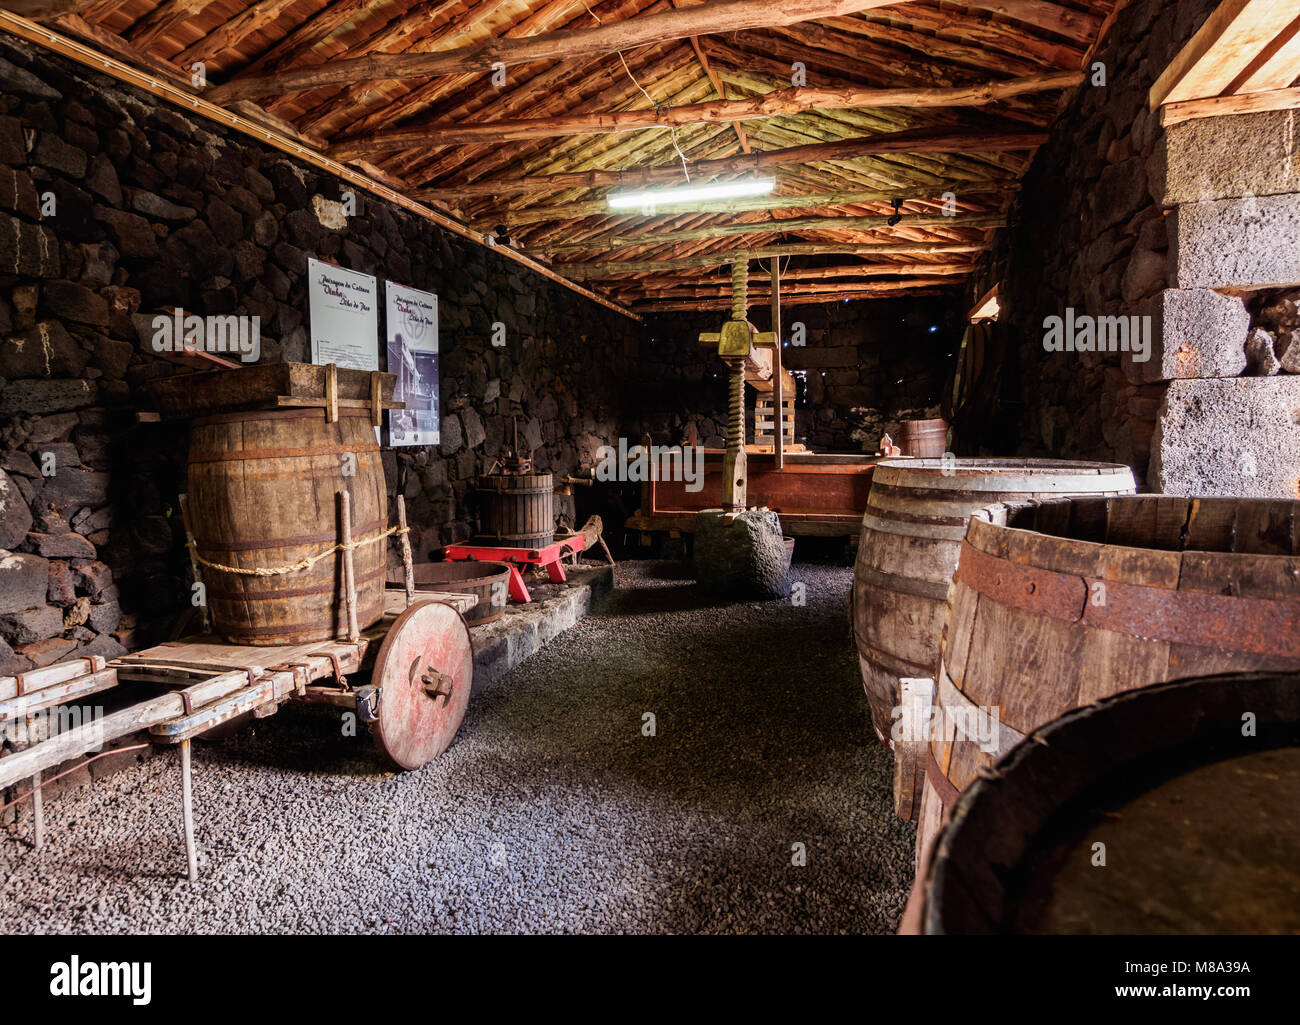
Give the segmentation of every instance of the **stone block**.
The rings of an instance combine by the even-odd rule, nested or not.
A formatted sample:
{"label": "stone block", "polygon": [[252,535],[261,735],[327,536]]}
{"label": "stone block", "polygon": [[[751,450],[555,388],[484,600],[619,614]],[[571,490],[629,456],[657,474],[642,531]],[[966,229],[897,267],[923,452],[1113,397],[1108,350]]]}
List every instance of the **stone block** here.
{"label": "stone block", "polygon": [[1184,496],[1233,496],[1296,499],[1300,485],[1300,377],[1286,376],[1176,381],[1169,386],[1157,420],[1147,481],[1155,492]]}
{"label": "stone block", "polygon": [[22,542],[32,525],[32,518],[29,506],[17,486],[12,482],[4,471],[0,469],[0,549],[11,549]]}
{"label": "stone block", "polygon": [[721,510],[704,510],[696,516],[694,534],[694,553],[697,581],[702,592],[740,600],[765,600],[784,597],[790,593],[789,568],[779,516],[769,509],[750,509],[728,518]]}
{"label": "stone block", "polygon": [[1242,299],[1221,294],[1209,289],[1167,289],[1154,296],[1143,309],[1152,319],[1152,342],[1150,356],[1145,362],[1135,362],[1130,354],[1123,354],[1123,364],[1129,380],[1139,384],[1176,379],[1236,377],[1246,370],[1244,344],[1250,331],[1250,316]]}
{"label": "stone block", "polygon": [[61,265],[58,242],[53,233],[43,226],[20,220],[7,214],[0,213],[0,273],[42,277],[54,277],[59,273]]}
{"label": "stone block", "polygon": [[55,534],[32,533],[28,536],[36,545],[40,555],[47,557],[76,558],[94,558],[96,554],[95,546],[83,535],[73,532]]}
{"label": "stone block", "polygon": [[1275,339],[1271,333],[1261,328],[1254,328],[1248,337],[1245,346],[1245,351],[1249,376],[1272,376],[1279,373],[1281,365],[1274,351]]}
{"label": "stone block", "polygon": [[783,353],[783,361],[789,369],[798,369],[858,366],[859,359],[857,347],[847,345],[835,347],[800,347],[792,346]]}
{"label": "stone block", "polygon": [[1157,158],[1153,161],[1154,191],[1164,207],[1244,196],[1248,193],[1259,196],[1300,192],[1300,166],[1295,159],[1294,148],[1299,117],[1294,109],[1190,120],[1167,128],[1157,146]]}
{"label": "stone block", "polygon": [[15,648],[16,654],[27,659],[37,668],[52,664],[67,656],[76,646],[77,642],[73,639],[56,637],[50,639],[22,646]]}
{"label": "stone block", "polygon": [[62,633],[64,628],[64,617],[61,610],[50,606],[42,605],[30,609],[0,615],[0,633],[10,645],[17,646],[47,640]]}
{"label": "stone block", "polygon": [[1172,282],[1181,288],[1261,289],[1300,286],[1300,193],[1209,201],[1180,205],[1170,217],[1170,250]]}
{"label": "stone block", "polygon": [[0,551],[0,614],[22,611],[45,603],[48,586],[48,560],[35,555],[12,553]]}
{"label": "stone block", "polygon": [[19,414],[44,413],[83,408],[94,404],[97,394],[95,381],[75,378],[63,380],[19,380],[7,382],[0,393],[0,416]]}

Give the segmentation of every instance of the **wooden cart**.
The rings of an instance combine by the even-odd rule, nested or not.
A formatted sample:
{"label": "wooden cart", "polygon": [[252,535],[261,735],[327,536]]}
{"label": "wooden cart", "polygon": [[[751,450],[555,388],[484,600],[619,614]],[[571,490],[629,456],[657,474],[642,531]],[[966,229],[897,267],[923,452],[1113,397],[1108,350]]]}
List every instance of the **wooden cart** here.
{"label": "wooden cart", "polygon": [[[197,858],[192,815],[190,739],[242,716],[267,717],[288,700],[327,704],[352,712],[369,727],[380,752],[399,770],[418,769],[448,748],[463,718],[472,686],[473,655],[469,632],[462,615],[478,600],[472,595],[431,593],[389,589],[384,618],[354,639],[269,647],[232,645],[206,634],[193,635],[110,660],[99,657],[75,658],[17,676],[0,677],[0,723],[27,722],[47,710],[80,702],[113,688],[150,685],[165,692],[41,741],[0,759],[0,789],[26,783],[33,801],[36,846],[40,846],[44,830],[40,800],[41,774],[123,736],[147,730],[152,744],[177,747],[180,753],[183,817],[189,879],[197,879]],[[369,674],[369,681],[357,687],[348,679],[355,674]]]}

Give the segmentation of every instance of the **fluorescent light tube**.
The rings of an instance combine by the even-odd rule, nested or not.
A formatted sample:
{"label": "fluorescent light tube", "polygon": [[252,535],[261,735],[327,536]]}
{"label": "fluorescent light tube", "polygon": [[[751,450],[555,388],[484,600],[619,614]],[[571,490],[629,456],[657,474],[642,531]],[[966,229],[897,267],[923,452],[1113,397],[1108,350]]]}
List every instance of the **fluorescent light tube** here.
{"label": "fluorescent light tube", "polygon": [[752,179],[748,180],[701,185],[676,186],[662,189],[617,193],[607,196],[609,209],[631,209],[764,194],[771,192],[775,186],[775,179]]}

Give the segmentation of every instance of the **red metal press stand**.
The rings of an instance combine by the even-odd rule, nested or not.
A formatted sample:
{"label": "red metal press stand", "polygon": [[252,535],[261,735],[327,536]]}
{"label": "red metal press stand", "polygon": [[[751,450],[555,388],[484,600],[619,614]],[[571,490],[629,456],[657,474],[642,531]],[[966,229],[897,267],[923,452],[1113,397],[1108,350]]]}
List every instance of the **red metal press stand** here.
{"label": "red metal press stand", "polygon": [[444,558],[451,561],[467,559],[505,563],[510,571],[508,590],[511,597],[518,602],[528,603],[532,600],[518,565],[534,565],[545,569],[552,583],[565,583],[566,578],[561,562],[562,555],[575,554],[599,543],[612,565],[613,561],[601,535],[603,524],[598,516],[591,516],[580,531],[537,549],[465,544],[454,544],[444,547]]}

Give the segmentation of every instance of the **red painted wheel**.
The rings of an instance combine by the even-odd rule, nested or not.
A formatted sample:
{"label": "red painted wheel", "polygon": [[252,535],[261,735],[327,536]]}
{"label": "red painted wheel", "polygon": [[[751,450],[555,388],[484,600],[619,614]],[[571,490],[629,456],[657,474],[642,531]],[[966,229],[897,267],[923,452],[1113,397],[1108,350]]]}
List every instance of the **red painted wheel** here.
{"label": "red painted wheel", "polygon": [[463,719],[471,690],[473,671],[473,653],[469,630],[458,610],[432,599],[412,604],[395,620],[380,648],[373,670],[372,682],[380,691],[376,720],[371,728],[378,750],[402,770],[418,769],[448,748]]}

